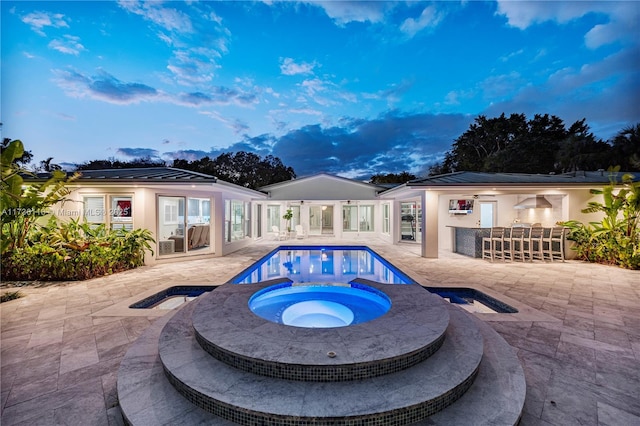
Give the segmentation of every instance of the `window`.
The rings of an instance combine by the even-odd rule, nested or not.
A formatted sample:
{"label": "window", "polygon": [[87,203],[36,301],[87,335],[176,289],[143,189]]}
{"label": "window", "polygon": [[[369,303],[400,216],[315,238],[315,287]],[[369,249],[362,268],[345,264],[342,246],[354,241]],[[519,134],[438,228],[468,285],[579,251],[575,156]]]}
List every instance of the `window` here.
{"label": "window", "polygon": [[374,206],[370,205],[363,205],[359,206],[353,205],[343,205],[343,231],[348,232],[369,232],[374,230],[374,213],[373,215]]}
{"label": "window", "polygon": [[262,236],[262,205],[260,204],[256,204],[255,226],[256,234],[256,238],[261,238]]}
{"label": "window", "polygon": [[360,220],[359,225],[359,230],[362,232],[374,231],[374,206],[370,205],[361,205],[359,208],[359,216]]}
{"label": "window", "polygon": [[114,196],[92,195],[90,196],[83,196],[83,216],[86,222],[94,226],[103,224],[112,229],[120,229],[133,230],[133,216],[132,212],[133,204],[131,196]]}
{"label": "window", "polygon": [[111,229],[120,229],[133,230],[132,203],[132,197],[113,196],[111,199],[111,208],[110,213]]}
{"label": "window", "polygon": [[97,225],[99,224],[103,224],[106,222],[105,207],[105,200],[104,196],[84,196],[83,198],[84,210],[83,214],[86,222]]}
{"label": "window", "polygon": [[250,204],[239,200],[225,200],[225,241],[230,242],[240,240],[249,234],[246,231],[248,221],[244,220],[248,216],[246,213],[244,208]]}
{"label": "window", "polygon": [[387,204],[383,204],[383,228],[382,232],[386,234],[390,234],[390,204],[386,203]]}
{"label": "window", "polygon": [[343,208],[343,231],[348,232],[354,232],[358,231],[358,206],[345,205]]}
{"label": "window", "polygon": [[267,205],[267,227],[270,233],[274,225],[280,229],[280,205]]}

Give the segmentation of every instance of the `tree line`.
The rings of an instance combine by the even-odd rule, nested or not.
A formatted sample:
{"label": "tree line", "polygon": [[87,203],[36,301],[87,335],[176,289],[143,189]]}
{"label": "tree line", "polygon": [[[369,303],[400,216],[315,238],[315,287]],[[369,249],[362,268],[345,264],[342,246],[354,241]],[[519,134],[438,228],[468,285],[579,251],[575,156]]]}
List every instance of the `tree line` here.
{"label": "tree line", "polygon": [[446,153],[443,161],[432,166],[428,173],[433,175],[462,171],[525,173],[562,173],[580,170],[595,170],[618,166],[624,171],[640,171],[640,124],[623,128],[610,142],[595,138],[584,118],[575,122],[567,129],[561,119],[555,116],[537,114],[529,121],[524,114],[511,114],[508,118],[504,113],[498,117],[490,118],[481,115],[477,117],[468,130],[455,140],[451,149]]}

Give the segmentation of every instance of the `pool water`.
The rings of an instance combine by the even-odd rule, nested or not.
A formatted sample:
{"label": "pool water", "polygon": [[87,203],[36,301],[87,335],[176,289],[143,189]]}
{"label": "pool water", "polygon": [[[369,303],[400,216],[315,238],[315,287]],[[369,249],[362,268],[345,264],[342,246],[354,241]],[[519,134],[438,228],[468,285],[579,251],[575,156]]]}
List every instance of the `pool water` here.
{"label": "pool water", "polygon": [[358,246],[282,246],[267,255],[232,279],[231,283],[248,284],[279,278],[289,278],[295,283],[320,282],[347,283],[356,278],[362,278],[382,283],[393,284],[410,284],[414,281],[374,252],[366,247]]}
{"label": "pool water", "polygon": [[343,327],[366,322],[379,317],[386,313],[391,308],[391,301],[384,293],[372,287],[355,283],[350,285],[338,284],[315,284],[293,285],[289,283],[271,286],[256,292],[249,300],[249,307],[253,313],[272,322],[296,327],[315,328],[326,328]]}

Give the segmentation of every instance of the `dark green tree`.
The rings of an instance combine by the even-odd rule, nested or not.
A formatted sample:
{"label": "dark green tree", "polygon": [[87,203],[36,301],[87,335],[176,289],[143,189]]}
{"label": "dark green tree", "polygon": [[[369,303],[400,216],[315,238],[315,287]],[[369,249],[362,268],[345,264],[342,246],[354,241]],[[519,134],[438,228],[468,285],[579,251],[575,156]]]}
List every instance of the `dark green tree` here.
{"label": "dark green tree", "polygon": [[613,165],[618,165],[622,171],[640,171],[640,123],[623,128],[611,141],[613,154],[612,155],[612,159]]}
{"label": "dark green tree", "polygon": [[254,153],[241,151],[233,153],[224,153],[212,160],[209,156],[199,160],[189,161],[181,159],[174,160],[173,167],[190,170],[215,176],[222,180],[253,189],[257,189],[263,186],[296,178],[293,168],[285,166],[279,158],[269,155],[263,158]]}
{"label": "dark green tree", "polygon": [[121,161],[114,158],[110,158],[106,160],[94,160],[83,163],[77,166],[76,170],[93,170],[112,169],[135,168],[166,167],[165,161],[148,157],[143,157],[130,160],[131,161]]}
{"label": "dark green tree", "polygon": [[371,176],[370,181],[371,184],[394,184],[392,183],[402,184],[417,178],[416,176],[406,171],[397,174],[393,173],[383,174],[376,174]]}
{"label": "dark green tree", "polygon": [[572,124],[567,133],[567,137],[561,141],[556,154],[556,171],[561,173],[579,170],[590,170],[607,169],[611,166],[612,156],[612,152],[611,145],[603,141],[596,138],[590,130],[584,119],[581,119]]}
{"label": "dark green tree", "polygon": [[431,167],[430,175],[460,171],[507,172],[536,173],[547,173],[553,171],[555,152],[560,141],[566,138],[566,132],[562,120],[555,116],[539,115],[528,121],[524,114],[511,114],[508,118],[504,113],[492,119],[482,115],[476,118],[468,130],[455,140],[450,151],[446,152],[444,161]]}

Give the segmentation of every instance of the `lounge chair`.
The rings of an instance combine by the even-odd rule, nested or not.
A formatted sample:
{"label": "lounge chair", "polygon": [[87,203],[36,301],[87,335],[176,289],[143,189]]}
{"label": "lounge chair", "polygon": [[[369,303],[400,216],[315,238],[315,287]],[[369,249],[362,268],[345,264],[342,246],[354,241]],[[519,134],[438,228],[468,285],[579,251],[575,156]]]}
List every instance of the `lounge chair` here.
{"label": "lounge chair", "polygon": [[296,225],[295,227],[296,237],[297,239],[301,239],[306,238],[307,234],[306,234],[302,225]]}

